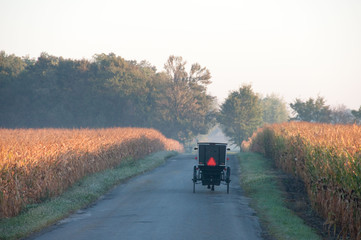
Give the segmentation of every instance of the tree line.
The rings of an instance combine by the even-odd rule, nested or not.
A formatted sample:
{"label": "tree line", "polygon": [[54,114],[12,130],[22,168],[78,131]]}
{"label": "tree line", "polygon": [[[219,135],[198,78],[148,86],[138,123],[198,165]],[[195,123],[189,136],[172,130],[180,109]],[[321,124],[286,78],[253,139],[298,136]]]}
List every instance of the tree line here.
{"label": "tree line", "polygon": [[126,60],[112,53],[108,54],[97,54],[90,60],[75,60],[52,56],[44,52],[36,59],[22,58],[0,51],[0,127],[13,128],[43,128],[47,127],[68,128],[97,128],[121,126],[152,127],[160,130],[169,137],[183,141],[195,135],[207,132],[214,122],[216,109],[215,98],[206,93],[206,88],[210,81],[211,76],[209,70],[196,63],[191,65],[190,70],[186,70],[186,62],[181,57],[171,56],[165,64],[165,71],[157,72],[156,68],[146,61],[139,62]]}
{"label": "tree line", "polygon": [[342,124],[361,124],[361,107],[357,110],[349,110],[346,106],[342,105],[332,107],[326,104],[326,100],[322,97],[318,96],[317,98],[310,98],[306,101],[296,98],[295,102],[290,104],[290,108],[291,107],[295,116],[291,118],[291,120],[302,121],[323,123]]}
{"label": "tree line", "polygon": [[[238,90],[231,92],[223,104],[219,107],[215,97],[207,94],[207,87],[211,82],[211,75],[209,70],[196,62],[188,67],[187,63],[182,57],[170,55],[164,65],[164,70],[159,71],[147,61],[126,60],[114,54],[95,54],[91,60],[84,59],[78,60],[62,58],[43,53],[36,59],[7,55],[4,51],[0,51],[0,127],[9,128],[43,128],[47,127],[66,128],[98,128],[122,126],[147,127],[158,129],[168,137],[184,142],[200,134],[206,134],[218,121],[227,136],[238,146],[264,123],[275,123],[290,120],[288,112],[286,103],[275,94],[264,97],[254,93],[250,85],[244,85]],[[361,109],[350,112],[343,109],[330,109],[322,98],[305,101],[298,99],[290,105],[295,115],[291,120],[332,122],[337,123],[349,123],[353,121],[360,121]]]}
{"label": "tree line", "polygon": [[296,98],[295,102],[290,104],[294,116],[288,118],[286,112],[286,105],[281,99],[276,96],[272,95],[262,99],[259,95],[254,92],[251,85],[243,85],[239,90],[231,92],[225,101],[220,107],[220,111],[217,118],[223,131],[237,147],[241,147],[243,141],[248,140],[257,129],[265,123],[278,123],[286,121],[301,121],[338,124],[361,124],[361,105],[359,110],[349,110],[343,105],[333,108],[328,105],[323,97],[317,97],[317,99],[310,98],[306,101]]}

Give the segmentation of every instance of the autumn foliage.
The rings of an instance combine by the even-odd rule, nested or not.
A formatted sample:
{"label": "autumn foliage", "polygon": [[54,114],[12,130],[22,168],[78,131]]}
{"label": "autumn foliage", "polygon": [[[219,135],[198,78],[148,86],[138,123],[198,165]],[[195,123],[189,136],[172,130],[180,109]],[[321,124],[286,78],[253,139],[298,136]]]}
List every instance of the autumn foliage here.
{"label": "autumn foliage", "polygon": [[361,126],[355,125],[341,125],[321,124],[301,122],[293,122],[289,123],[277,124],[267,126],[255,133],[248,143],[244,143],[244,146],[248,146],[251,151],[259,152],[274,160],[277,166],[288,172],[293,174],[303,180],[305,184],[310,198],[316,210],[327,219],[325,223],[328,227],[334,231],[337,229],[339,233],[339,237],[346,238],[347,236],[353,239],[361,239]]}
{"label": "autumn foliage", "polygon": [[171,150],[182,151],[183,146],[176,141],[166,138],[159,132],[153,129],[131,128],[111,128],[107,129],[25,129],[0,129],[0,218],[15,216],[20,212],[25,205],[38,202],[60,194],[72,184],[86,175],[117,166],[126,161],[132,161],[156,151],[165,150]]}

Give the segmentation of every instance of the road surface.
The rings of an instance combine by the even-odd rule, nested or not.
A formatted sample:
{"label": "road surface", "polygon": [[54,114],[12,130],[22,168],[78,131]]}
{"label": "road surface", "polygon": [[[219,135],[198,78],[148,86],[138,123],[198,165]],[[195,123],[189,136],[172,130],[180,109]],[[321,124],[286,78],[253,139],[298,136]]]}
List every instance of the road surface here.
{"label": "road surface", "polygon": [[230,155],[231,177],[230,194],[226,194],[226,185],[216,186],[213,192],[200,184],[196,185],[196,193],[192,193],[193,187],[192,177],[193,171],[193,166],[197,163],[193,155],[182,154],[167,160],[166,164],[152,171],[132,179],[120,185],[104,196],[89,208],[81,210],[69,217],[33,236],[28,239],[47,240],[92,240],[99,239],[106,240],[119,239],[132,240],[153,239],[158,240],[167,239],[213,239],[217,240],[222,239],[243,239],[248,240],[261,239],[262,231],[255,213],[249,206],[249,199],[245,197],[239,185],[238,164],[235,156]]}

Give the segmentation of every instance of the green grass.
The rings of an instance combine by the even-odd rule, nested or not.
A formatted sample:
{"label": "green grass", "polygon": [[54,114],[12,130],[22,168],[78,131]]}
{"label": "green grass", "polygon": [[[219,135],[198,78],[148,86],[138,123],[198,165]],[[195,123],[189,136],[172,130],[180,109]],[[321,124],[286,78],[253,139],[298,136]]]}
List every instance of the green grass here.
{"label": "green grass", "polygon": [[18,239],[27,236],[32,233],[40,230],[54,223],[59,220],[68,216],[72,213],[91,204],[107,192],[114,186],[131,177],[152,169],[164,163],[167,158],[176,155],[176,152],[159,152],[137,161],[133,161],[130,159],[116,168],[97,173],[84,178],[73,185],[70,189],[60,196],[40,204],[28,205],[21,214],[16,217],[0,220],[0,239]]}
{"label": "green grass", "polygon": [[279,185],[277,178],[277,173],[273,168],[270,161],[258,154],[252,153],[241,153],[237,155],[240,160],[241,178],[241,184],[246,193],[251,199],[251,205],[256,211],[262,223],[266,228],[270,235],[276,239],[292,239],[299,240],[303,239],[307,240],[316,239],[323,239],[318,235],[317,235],[315,230],[305,224],[303,220],[286,207]]}

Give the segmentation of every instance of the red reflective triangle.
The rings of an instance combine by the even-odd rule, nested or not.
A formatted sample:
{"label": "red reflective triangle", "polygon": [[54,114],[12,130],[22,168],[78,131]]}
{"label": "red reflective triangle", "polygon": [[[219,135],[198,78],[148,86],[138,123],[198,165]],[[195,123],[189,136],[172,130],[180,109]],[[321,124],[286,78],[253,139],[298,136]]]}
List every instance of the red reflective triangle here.
{"label": "red reflective triangle", "polygon": [[207,165],[208,166],[216,166],[216,163],[214,158],[212,157],[208,160]]}

